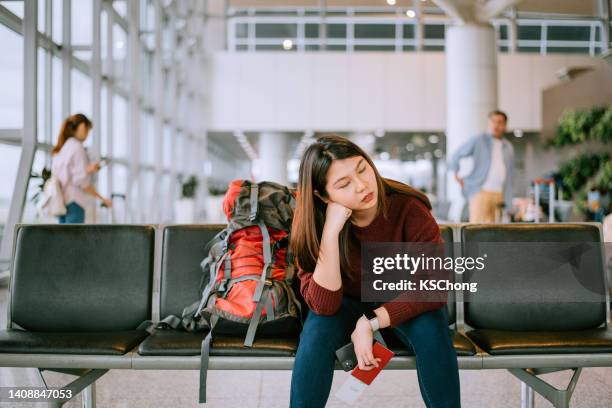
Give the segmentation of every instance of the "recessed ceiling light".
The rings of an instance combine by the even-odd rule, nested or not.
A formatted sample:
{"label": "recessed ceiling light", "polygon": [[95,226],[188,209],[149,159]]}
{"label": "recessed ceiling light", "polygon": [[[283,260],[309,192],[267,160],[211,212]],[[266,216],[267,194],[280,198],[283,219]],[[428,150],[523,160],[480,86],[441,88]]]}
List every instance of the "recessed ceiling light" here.
{"label": "recessed ceiling light", "polygon": [[289,39],[283,41],[283,48],[286,50],[291,50],[293,47],[293,41]]}
{"label": "recessed ceiling light", "polygon": [[381,152],[380,154],[380,158],[381,160],[385,160],[385,161],[390,159],[390,154],[387,152]]}
{"label": "recessed ceiling light", "polygon": [[520,129],[515,129],[514,132],[514,136],[518,138],[524,137],[523,136],[523,131]]}
{"label": "recessed ceiling light", "polygon": [[439,139],[439,137],[437,135],[433,134],[428,137],[428,141],[432,144],[434,144],[438,143]]}
{"label": "recessed ceiling light", "polygon": [[396,0],[387,0],[387,4],[392,6],[395,5],[396,5]]}
{"label": "recessed ceiling light", "polygon": [[416,15],[415,11],[410,9],[406,11],[406,13],[407,17],[412,18],[414,18]]}

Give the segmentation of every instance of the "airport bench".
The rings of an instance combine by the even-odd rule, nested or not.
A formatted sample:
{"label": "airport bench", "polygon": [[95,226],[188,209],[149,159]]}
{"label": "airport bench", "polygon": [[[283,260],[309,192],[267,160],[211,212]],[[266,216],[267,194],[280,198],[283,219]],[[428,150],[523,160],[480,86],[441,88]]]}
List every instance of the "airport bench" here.
{"label": "airport bench", "polygon": [[[172,225],[168,226],[130,225],[22,225],[17,227],[10,284],[8,329],[0,332],[0,367],[31,367],[80,375],[68,387],[75,395],[84,389],[84,405],[95,406],[95,381],[110,369],[200,369],[200,346],[205,333],[194,334],[176,330],[155,330],[152,335],[143,330],[149,320],[158,321],[165,316],[181,314],[182,308],[199,298],[200,262],[205,256],[203,245],[224,226],[218,225]],[[533,389],[559,407],[567,407],[582,367],[612,366],[612,331],[610,327],[609,296],[599,303],[579,304],[505,303],[493,304],[479,301],[477,293],[457,291],[448,295],[449,323],[460,369],[507,369],[522,381],[526,405],[533,401]],[[462,255],[478,256],[479,247],[469,244],[475,242],[601,242],[601,228],[596,224],[507,224],[503,225],[441,225],[441,232],[446,243],[460,242]],[[214,336],[208,369],[241,370],[291,370],[298,341],[298,333],[290,338],[258,336],[252,348],[243,348],[243,338]],[[498,260],[487,268],[488,277],[478,276],[480,292],[505,290],[543,273],[527,259],[515,258]],[[389,369],[416,369],[415,357],[390,333],[383,333],[389,345],[397,354],[388,365]],[[557,390],[539,378],[538,374],[561,370],[575,370],[567,390]],[[562,275],[552,277],[558,290],[571,290],[576,283]],[[527,290],[536,295],[547,280],[535,279]],[[601,269],[601,286],[606,287],[602,264],[592,266]],[[465,273],[464,280],[473,278]]]}

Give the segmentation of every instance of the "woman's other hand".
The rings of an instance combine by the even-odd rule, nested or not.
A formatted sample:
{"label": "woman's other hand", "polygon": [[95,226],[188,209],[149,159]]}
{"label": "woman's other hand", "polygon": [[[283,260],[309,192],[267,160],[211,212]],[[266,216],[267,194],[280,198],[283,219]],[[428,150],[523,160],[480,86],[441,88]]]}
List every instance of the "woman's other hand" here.
{"label": "woman's other hand", "polygon": [[98,162],[91,162],[87,167],[87,173],[92,174],[98,172],[100,169],[100,163]]}
{"label": "woman's other hand", "polygon": [[358,362],[359,369],[367,371],[379,366],[380,358],[375,358],[372,353],[373,337],[373,332],[369,321],[365,316],[361,316],[357,321],[355,329],[351,335],[351,339],[354,345],[355,352]]}
{"label": "woman's other hand", "polygon": [[103,200],[102,198],[103,206],[107,208],[111,208],[112,206],[112,200],[105,198]]}

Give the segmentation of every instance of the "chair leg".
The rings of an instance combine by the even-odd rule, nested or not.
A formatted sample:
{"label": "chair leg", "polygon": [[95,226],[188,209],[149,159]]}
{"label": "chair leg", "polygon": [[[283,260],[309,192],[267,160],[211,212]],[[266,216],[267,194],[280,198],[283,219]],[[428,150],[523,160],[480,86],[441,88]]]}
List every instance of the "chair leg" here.
{"label": "chair leg", "polygon": [[533,408],[534,406],[534,392],[532,388],[528,386],[525,382],[521,382],[521,408]]}
{"label": "chair leg", "polygon": [[508,371],[528,386],[533,390],[552,403],[555,408],[569,408],[570,404],[570,400],[582,370],[582,368],[567,368],[573,371],[572,377],[566,389],[558,389],[539,378],[525,369],[508,369]]}
{"label": "chair leg", "polygon": [[93,382],[82,391],[82,407],[85,408],[95,408],[96,406],[96,386],[95,382]]}

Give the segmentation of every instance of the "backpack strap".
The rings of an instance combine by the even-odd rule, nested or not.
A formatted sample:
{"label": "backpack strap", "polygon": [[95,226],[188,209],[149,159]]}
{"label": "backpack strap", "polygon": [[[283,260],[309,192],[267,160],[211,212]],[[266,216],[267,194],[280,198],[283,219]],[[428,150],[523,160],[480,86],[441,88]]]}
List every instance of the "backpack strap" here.
{"label": "backpack strap", "polygon": [[226,291],[226,288],[227,282],[231,280],[231,255],[228,251],[225,255],[224,266],[224,278],[221,282],[219,286],[218,291],[222,293]]}
{"label": "backpack strap", "polygon": [[218,319],[218,315],[212,314],[210,321],[210,329],[207,335],[204,339],[201,344],[201,356],[200,361],[201,363],[199,381],[199,403],[206,403],[207,374],[209,363],[210,352],[210,348],[212,340],[212,333],[214,328],[217,323]]}
{"label": "backpack strap", "polygon": [[237,283],[248,280],[252,280],[259,281],[260,277],[260,275],[256,275],[253,274],[249,275],[244,275],[230,280],[228,283],[226,290],[221,297],[226,298],[228,294],[235,283]]}
{"label": "backpack strap", "polygon": [[274,291],[269,289],[268,293],[268,297],[267,295],[265,299],[266,317],[266,321],[273,321],[275,317],[273,301],[274,295],[273,297]]}
{"label": "backpack strap", "polygon": [[261,295],[262,297],[257,303],[255,310],[249,324],[245,338],[244,345],[247,347],[252,347],[259,322],[259,320],[265,302],[263,298],[268,297],[268,286],[266,285]]}
{"label": "backpack strap", "polygon": [[272,255],[270,245],[270,237],[266,226],[260,221],[258,225],[261,231],[263,240],[262,245],[264,261],[264,264],[260,280],[257,286],[253,296],[253,301],[258,303],[261,298],[262,292],[265,284],[268,277],[268,273],[269,267],[272,262]]}
{"label": "backpack strap", "polygon": [[250,214],[249,219],[252,222],[257,218],[258,204],[259,187],[257,183],[252,183],[250,189],[250,206],[251,210]]}

